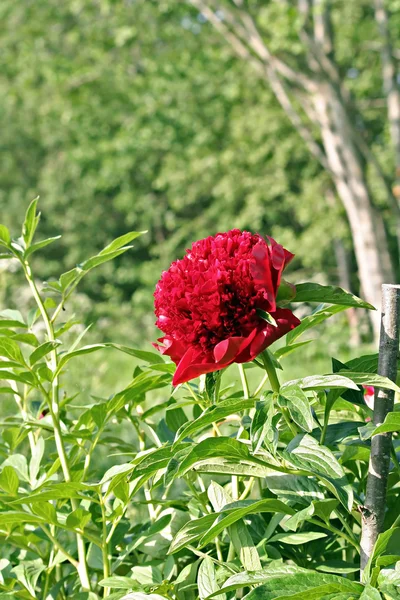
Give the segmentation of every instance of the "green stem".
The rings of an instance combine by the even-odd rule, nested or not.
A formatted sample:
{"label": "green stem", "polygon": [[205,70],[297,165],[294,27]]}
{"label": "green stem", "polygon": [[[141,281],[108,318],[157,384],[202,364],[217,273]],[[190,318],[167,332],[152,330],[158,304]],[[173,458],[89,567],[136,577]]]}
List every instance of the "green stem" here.
{"label": "green stem", "polygon": [[[54,436],[57,450],[65,481],[70,482],[72,478],[70,472],[66,452],[64,447],[59,417],[59,402],[58,377],[54,375],[51,388],[51,396],[48,398],[50,411],[54,428]],[[55,341],[54,331],[53,326],[33,278],[29,264],[25,260],[22,264],[26,278],[38,307],[45,325],[49,341]],[[90,591],[91,589],[86,558],[86,552],[84,539],[80,534],[76,534],[77,538],[77,545],[79,562],[76,567],[79,575],[82,587],[84,591]],[[55,348],[50,354],[51,361],[50,368],[55,375],[58,367],[58,356],[57,351]],[[78,504],[75,499],[71,499],[71,505],[73,510],[78,509]]]}
{"label": "green stem", "polygon": [[43,531],[56,548],[63,554],[74,567],[78,569],[79,564],[78,563],[62,546],[58,541],[47,528],[45,525],[40,524],[40,526]]}
{"label": "green stem", "polygon": [[[279,393],[280,389],[280,383],[277,375],[276,370],[268,351],[264,351],[261,355],[264,367],[269,379],[271,387],[274,392]],[[295,437],[298,433],[297,428],[291,420],[290,416],[286,408],[282,407],[281,409],[281,413],[288,427]]]}
{"label": "green stem", "polygon": [[278,377],[276,371],[275,367],[267,351],[264,351],[261,355],[264,367],[269,379],[271,387],[273,391],[279,393],[280,389],[280,385]]}
{"label": "green stem", "polygon": [[[102,548],[103,570],[103,575],[104,579],[110,577],[110,569],[109,552],[109,548],[107,538],[107,524],[105,507],[104,502],[102,497],[100,495],[100,503],[102,515]],[[106,586],[104,588],[103,597],[108,597],[111,592],[111,588]]]}
{"label": "green stem", "polygon": [[239,363],[238,366],[239,371],[242,385],[243,389],[244,398],[247,399],[250,397],[249,387],[247,377],[243,366],[244,365]]}

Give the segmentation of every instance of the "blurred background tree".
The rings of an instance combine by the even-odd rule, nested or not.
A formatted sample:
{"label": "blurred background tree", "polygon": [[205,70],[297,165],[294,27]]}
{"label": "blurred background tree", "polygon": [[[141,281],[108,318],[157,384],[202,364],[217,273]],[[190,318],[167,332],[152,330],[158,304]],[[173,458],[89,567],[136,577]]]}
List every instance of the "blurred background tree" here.
{"label": "blurred background tree", "polygon": [[[297,254],[290,277],[294,282],[312,278],[349,287],[361,293],[376,304],[379,281],[393,279],[398,268],[396,183],[395,118],[388,117],[389,97],[396,108],[398,34],[400,22],[399,1],[388,2],[389,13],[359,0],[328,2],[208,2],[169,0],[68,0],[61,4],[53,0],[3,0],[0,7],[2,51],[0,58],[1,145],[0,188],[1,221],[13,228],[19,222],[29,200],[40,193],[45,219],[41,225],[43,236],[63,233],[62,244],[44,251],[36,266],[43,279],[51,278],[62,264],[66,270],[129,229],[150,230],[137,244],[136,250],[93,274],[82,288],[79,300],[84,307],[85,296],[95,301],[87,314],[87,321],[97,320],[104,328],[137,343],[153,338],[152,291],[161,271],[196,239],[234,226],[272,235]],[[0,267],[0,305],[11,306],[20,289],[7,276],[6,265]],[[340,178],[332,163],[332,138],[342,145]],[[343,153],[347,147],[358,166],[359,184],[350,181],[351,166]],[[299,76],[313,82],[313,91],[300,87]],[[247,52],[238,57],[238,39]],[[361,197],[354,192],[362,182]],[[329,117],[326,132],[321,125]]]}

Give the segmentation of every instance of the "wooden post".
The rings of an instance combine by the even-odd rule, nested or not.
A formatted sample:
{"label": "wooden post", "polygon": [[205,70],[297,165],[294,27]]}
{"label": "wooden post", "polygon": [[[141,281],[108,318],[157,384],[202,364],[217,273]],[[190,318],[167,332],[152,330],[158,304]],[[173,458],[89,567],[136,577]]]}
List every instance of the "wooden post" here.
{"label": "wooden post", "polygon": [[[361,571],[365,568],[379,534],[383,531],[386,503],[387,483],[390,465],[390,457],[392,445],[392,433],[383,433],[372,437],[365,505],[362,510],[361,563]],[[379,352],[378,374],[386,377],[396,382],[397,370],[397,361],[399,346],[400,312],[400,285],[394,285],[384,284],[382,288],[382,307]],[[394,391],[375,388],[374,414],[373,421],[376,426],[383,423],[387,414],[393,410],[394,402]]]}

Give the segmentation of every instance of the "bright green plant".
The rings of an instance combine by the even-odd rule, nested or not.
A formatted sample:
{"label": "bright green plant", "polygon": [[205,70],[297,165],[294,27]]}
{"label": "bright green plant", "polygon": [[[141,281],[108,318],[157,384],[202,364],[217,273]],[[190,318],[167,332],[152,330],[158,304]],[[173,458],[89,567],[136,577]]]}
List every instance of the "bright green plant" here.
{"label": "bright green plant", "polygon": [[[0,563],[0,598],[95,600],[104,597],[129,600],[194,600],[215,597],[227,600],[244,596],[250,600],[311,600],[368,600],[399,598],[400,568],[399,475],[400,471],[394,439],[385,526],[359,584],[359,546],[361,513],[367,477],[370,437],[381,431],[368,422],[372,412],[364,402],[362,384],[400,391],[394,382],[377,375],[377,355],[362,356],[344,364],[334,359],[332,373],[281,382],[279,374],[289,353],[298,352],[310,341],[301,339],[310,329],[349,306],[372,308],[344,290],[310,284],[298,285],[295,300],[319,306],[286,336],[286,344],[275,351],[266,350],[253,362],[228,368],[239,371],[242,389],[234,388],[223,370],[171,389],[175,366],[157,353],[133,349],[110,342],[81,345],[86,329],[76,335],[76,318],[63,322],[63,307],[81,279],[94,268],[126,252],[139,233],[133,231],[117,239],[93,257],[40,288],[31,269],[34,253],[58,238],[33,242],[39,219],[35,200],[28,209],[20,238],[13,240],[5,226],[0,226],[1,258],[18,262],[25,275],[35,306],[26,316],[11,308],[0,313],[0,396],[15,403],[15,413],[1,422],[0,525],[2,556]],[[121,352],[131,355],[136,366],[129,386],[107,398],[75,398],[69,390],[69,375],[76,361],[85,362],[87,354],[98,351]],[[382,427],[387,431],[400,432],[399,412],[394,411]],[[100,450],[115,458],[113,467],[104,470],[96,459]],[[128,444],[118,434],[121,423],[130,431]]]}

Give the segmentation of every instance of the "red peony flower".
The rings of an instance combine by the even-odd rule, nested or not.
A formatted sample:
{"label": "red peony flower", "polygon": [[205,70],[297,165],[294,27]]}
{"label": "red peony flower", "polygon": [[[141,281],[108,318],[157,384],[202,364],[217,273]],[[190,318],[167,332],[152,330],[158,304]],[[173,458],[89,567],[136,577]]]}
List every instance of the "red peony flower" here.
{"label": "red peony flower", "polygon": [[[155,301],[156,324],[165,334],[154,346],[163,354],[170,356],[177,366],[172,385],[177,385],[203,374],[221,369],[234,362],[241,363],[251,361],[269,345],[297,326],[300,322],[289,309],[277,308],[276,298],[283,270],[294,256],[271,238],[269,244],[259,235],[235,229],[195,242],[183,258],[172,263],[169,269],[163,273],[154,293]],[[276,327],[262,318],[257,309],[268,312],[275,320]]]}

